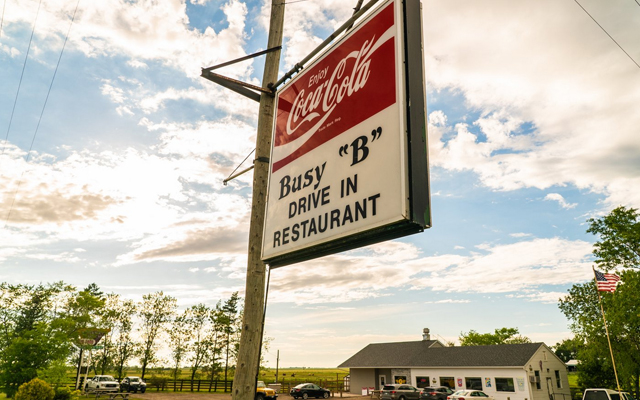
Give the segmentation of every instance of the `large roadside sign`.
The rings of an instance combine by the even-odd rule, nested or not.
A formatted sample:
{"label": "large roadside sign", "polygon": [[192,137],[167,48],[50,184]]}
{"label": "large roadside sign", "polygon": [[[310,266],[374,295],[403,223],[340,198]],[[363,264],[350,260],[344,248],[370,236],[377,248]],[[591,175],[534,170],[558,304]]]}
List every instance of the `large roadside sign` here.
{"label": "large roadside sign", "polygon": [[278,92],[271,153],[266,216],[263,238],[263,260],[273,268],[419,232],[431,225],[427,152],[426,118],[421,21],[421,3],[417,0],[386,0]]}

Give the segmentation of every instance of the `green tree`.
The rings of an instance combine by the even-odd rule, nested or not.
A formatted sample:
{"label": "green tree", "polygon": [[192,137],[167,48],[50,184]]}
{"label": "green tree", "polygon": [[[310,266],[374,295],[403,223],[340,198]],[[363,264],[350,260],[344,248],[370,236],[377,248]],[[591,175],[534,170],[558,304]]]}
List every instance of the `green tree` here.
{"label": "green tree", "polygon": [[596,259],[596,263],[603,269],[608,270],[619,268],[640,268],[640,214],[638,214],[637,209],[620,206],[611,211],[608,215],[597,219],[588,219],[589,226],[587,232],[600,236],[600,241],[595,243],[593,253]]}
{"label": "green tree", "polygon": [[467,333],[462,332],[459,338],[460,344],[462,346],[489,345],[508,344],[531,343],[531,340],[527,337],[519,335],[519,331],[518,328],[501,328],[499,329],[495,329],[494,333],[479,333],[473,330],[471,330]]}
{"label": "green tree", "polygon": [[124,369],[127,362],[132,358],[140,354],[140,344],[133,339],[133,320],[137,311],[137,305],[131,300],[121,300],[118,295],[110,298],[110,308],[113,314],[111,318],[113,318],[112,334],[111,336],[112,344],[113,360],[116,377],[120,379],[125,376]]}
{"label": "green tree", "polygon": [[584,343],[580,338],[574,337],[576,338],[565,339],[554,346],[552,348],[557,356],[565,363],[571,360],[577,359],[578,350],[584,348]]}
{"label": "green tree", "polygon": [[230,298],[225,302],[222,308],[220,317],[222,322],[224,334],[225,361],[224,377],[227,381],[228,377],[229,361],[235,351],[235,344],[237,341],[234,335],[238,330],[236,325],[239,320],[239,310],[238,306],[239,300],[238,292],[234,292]]}
{"label": "green tree", "polygon": [[187,322],[188,314],[188,310],[186,310],[174,319],[171,329],[169,331],[169,346],[171,350],[171,355],[173,363],[173,374],[174,379],[177,379],[180,366],[185,359],[189,350],[189,340],[191,336]]}
{"label": "green tree", "polygon": [[171,321],[177,307],[177,303],[176,299],[160,291],[152,294],[144,295],[139,311],[141,322],[139,330],[142,336],[141,363],[142,368],[140,376],[144,379],[147,367],[158,360],[156,353],[157,347],[157,341],[167,324]]}
{"label": "green tree", "polygon": [[219,301],[214,308],[210,310],[209,321],[211,328],[208,333],[208,340],[210,344],[207,356],[207,368],[209,375],[210,381],[213,381],[218,372],[221,370],[221,358],[223,343],[222,339],[225,331],[224,322],[226,318],[223,313],[221,301]]}
{"label": "green tree", "polygon": [[[568,295],[560,300],[559,307],[570,322],[570,327],[578,339],[584,341],[584,347],[578,348],[577,359],[581,362],[578,371],[578,382],[581,387],[615,387],[615,379],[603,318],[601,314],[597,290],[594,280],[583,284],[576,284],[569,291]],[[601,292],[601,297],[620,383],[627,390],[639,393],[640,365],[640,270],[627,270],[621,273],[621,283],[614,293]]]}
{"label": "green tree", "polygon": [[206,356],[211,345],[209,341],[207,332],[209,329],[209,320],[210,310],[205,304],[199,304],[191,307],[187,310],[187,323],[191,336],[191,343],[189,347],[191,355],[190,359],[191,363],[191,377],[192,383],[195,378],[197,372],[201,367],[206,358]]}
{"label": "green tree", "polygon": [[71,296],[75,289],[61,282],[47,285],[29,286],[20,285],[11,287],[4,287],[9,291],[7,297],[12,305],[11,309],[5,310],[10,328],[6,333],[0,355],[0,384],[8,397],[13,397],[19,386],[37,377],[38,370],[47,369],[53,361],[66,359],[71,353],[71,341],[69,335],[69,327],[74,324],[58,312],[58,306]]}

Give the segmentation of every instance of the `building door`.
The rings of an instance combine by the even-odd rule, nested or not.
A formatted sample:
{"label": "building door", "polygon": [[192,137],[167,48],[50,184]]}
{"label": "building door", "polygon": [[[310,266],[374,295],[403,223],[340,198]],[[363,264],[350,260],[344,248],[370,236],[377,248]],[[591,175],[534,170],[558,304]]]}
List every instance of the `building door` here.
{"label": "building door", "polygon": [[549,377],[546,378],[548,392],[549,394],[549,398],[550,400],[554,400],[554,391],[552,381],[553,380]]}

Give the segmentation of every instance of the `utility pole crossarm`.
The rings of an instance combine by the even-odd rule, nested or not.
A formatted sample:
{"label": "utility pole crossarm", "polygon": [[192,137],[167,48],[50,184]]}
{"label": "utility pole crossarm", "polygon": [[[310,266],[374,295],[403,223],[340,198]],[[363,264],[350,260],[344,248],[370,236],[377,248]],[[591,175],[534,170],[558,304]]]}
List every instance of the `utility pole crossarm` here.
{"label": "utility pole crossarm", "polygon": [[281,50],[281,46],[276,46],[268,49],[226,62],[202,69],[201,76],[202,77],[255,101],[260,103],[260,93],[267,94],[273,96],[273,91],[254,85],[231,78],[216,73],[210,72],[213,70],[251,59],[258,56]]}

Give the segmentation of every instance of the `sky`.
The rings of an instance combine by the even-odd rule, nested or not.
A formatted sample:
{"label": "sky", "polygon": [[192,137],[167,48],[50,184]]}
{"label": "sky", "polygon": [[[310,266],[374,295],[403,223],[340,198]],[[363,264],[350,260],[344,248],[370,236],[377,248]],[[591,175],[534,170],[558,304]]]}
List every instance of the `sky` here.
{"label": "sky", "polygon": [[[592,245],[598,238],[586,232],[588,218],[603,216],[617,206],[640,207],[640,36],[640,5],[633,0],[579,0],[582,5],[624,50],[617,46],[576,1],[540,0],[423,0],[423,26],[433,227],[419,234],[272,270],[265,331],[271,342],[266,366],[275,367],[278,350],[280,367],[335,367],[369,343],[420,340],[423,328],[431,328],[432,338],[451,342],[467,331],[489,332],[502,327],[516,327],[526,337],[552,345],[572,334],[557,304],[571,286],[592,279]],[[200,77],[200,69],[265,49],[269,5],[260,0],[41,0],[3,0],[0,45],[0,282],[35,284],[62,280],[81,288],[95,281],[102,289],[135,300],[158,290],[177,298],[181,309],[199,303],[211,305],[237,291],[244,293],[252,172],[223,185],[223,181],[255,148],[258,104]],[[350,16],[357,1],[309,0],[287,4],[280,77]],[[223,74],[260,86],[263,57],[219,70]]]}

